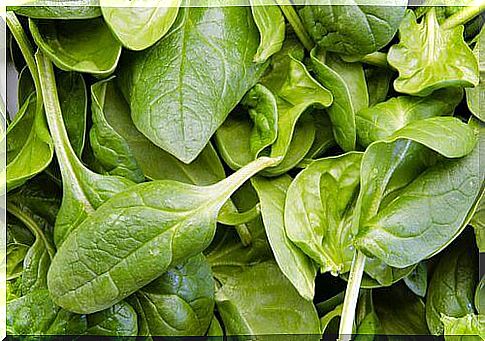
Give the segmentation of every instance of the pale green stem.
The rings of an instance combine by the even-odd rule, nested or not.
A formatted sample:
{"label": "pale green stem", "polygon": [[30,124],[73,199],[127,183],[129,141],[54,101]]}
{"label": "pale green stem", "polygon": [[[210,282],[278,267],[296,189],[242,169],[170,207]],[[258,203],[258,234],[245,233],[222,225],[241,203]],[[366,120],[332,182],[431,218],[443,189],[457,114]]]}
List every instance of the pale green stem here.
{"label": "pale green stem", "polygon": [[252,208],[246,211],[241,213],[237,212],[223,212],[221,211],[218,217],[218,222],[225,225],[231,226],[235,226],[245,224],[257,218],[260,214],[260,204],[258,203]]}
{"label": "pale green stem", "polygon": [[313,49],[314,45],[313,41],[304,27],[299,17],[290,1],[291,0],[276,0],[277,4],[280,6],[281,10],[295,32],[300,41],[307,50],[310,51]]}
{"label": "pale green stem", "polygon": [[444,29],[450,29],[455,27],[466,23],[472,19],[477,16],[485,10],[485,0],[474,0],[470,5],[466,6],[461,10],[446,19],[441,26]]}
{"label": "pale green stem", "polygon": [[353,330],[353,326],[361,282],[363,277],[365,262],[365,255],[357,250],[353,259],[349,276],[343,305],[342,314],[339,331],[339,341],[347,341],[351,340]]}

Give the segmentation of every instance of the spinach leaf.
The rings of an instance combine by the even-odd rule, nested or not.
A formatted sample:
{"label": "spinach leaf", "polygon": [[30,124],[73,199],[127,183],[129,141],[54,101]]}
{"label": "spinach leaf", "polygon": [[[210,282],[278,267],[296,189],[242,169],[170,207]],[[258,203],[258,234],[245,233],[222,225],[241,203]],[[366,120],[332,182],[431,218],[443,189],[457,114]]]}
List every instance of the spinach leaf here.
{"label": "spinach leaf", "polygon": [[271,55],[278,52],[282,48],[285,37],[285,21],[282,13],[279,7],[275,5],[265,6],[265,1],[261,0],[250,0],[252,15],[260,34],[260,43],[257,51],[254,60],[257,63],[265,62]]}
{"label": "spinach leaf", "polygon": [[87,315],[87,327],[86,334],[90,335],[111,336],[131,336],[136,335],[138,331],[137,316],[135,311],[132,306],[125,302],[123,300],[109,308],[95,314]]}
{"label": "spinach leaf", "polygon": [[288,189],[291,183],[291,178],[286,175],[272,179],[266,179],[262,177],[255,177],[251,181],[260,199],[263,220],[267,236],[273,252],[276,261],[281,271],[296,289],[301,296],[308,300],[313,299],[315,287],[315,278],[317,269],[312,260],[305,255],[288,237],[285,231],[285,224],[284,220],[285,208],[285,201]]}
{"label": "spinach leaf", "polygon": [[[478,145],[468,156],[455,160],[445,159],[428,168],[423,160],[411,156],[420,149],[411,141],[398,139],[393,142],[377,142],[368,147],[363,158],[361,172],[361,190],[357,204],[362,216],[354,218],[360,220],[360,229],[355,243],[357,247],[366,253],[380,259],[389,265],[402,268],[414,264],[438,252],[453,240],[463,229],[468,220],[467,214],[475,205],[480,192],[480,185],[483,181],[483,173],[478,168],[477,159],[479,152]],[[409,128],[406,134],[415,135],[412,139],[421,143],[447,157],[459,157],[467,154],[474,145],[473,135],[464,136],[466,129],[460,132],[463,127],[459,121],[450,121],[446,124],[421,125],[412,132]],[[432,118],[424,121],[449,119],[453,118]],[[456,139],[454,143],[448,143],[450,139]],[[393,136],[398,137],[400,130]],[[412,225],[408,222],[412,216]]]}
{"label": "spinach leaf", "polygon": [[29,19],[29,27],[33,38],[36,43],[43,52],[52,59],[56,66],[65,71],[71,71],[86,72],[101,77],[106,76],[112,73],[116,67],[121,54],[121,45],[114,39],[104,21],[100,18],[85,20],[39,20]]}
{"label": "spinach leaf", "polygon": [[211,323],[207,332],[207,336],[211,337],[214,336],[214,337],[219,336],[224,336],[224,332],[220,323],[218,319],[214,316],[212,319]]}
{"label": "spinach leaf", "polygon": [[[245,102],[251,105],[252,97],[257,96],[262,99],[254,109],[248,109],[254,123],[253,128],[249,120],[234,113],[230,115],[216,133],[216,142],[222,157],[231,168],[238,169],[255,158],[254,153],[264,151],[273,140],[269,154],[273,157],[284,157],[279,165],[273,168],[265,170],[264,175],[271,176],[281,175],[298,164],[309,151],[313,144],[315,133],[314,123],[307,111],[313,106],[328,107],[332,101],[332,96],[330,92],[319,84],[310,74],[302,61],[302,48],[295,40],[287,40],[286,44],[280,52],[273,56],[270,71],[260,80],[265,88],[258,85],[248,95]],[[277,127],[273,126],[275,111],[277,118]],[[276,112],[273,104],[273,95],[276,100]],[[270,93],[263,89],[269,89]]]}
{"label": "spinach leaf", "polygon": [[[256,173],[280,160],[268,158],[259,158],[227,178],[213,185],[202,187],[171,181],[155,181],[136,185],[106,201],[70,234],[58,250],[49,269],[48,278],[49,291],[56,303],[74,312],[85,313],[95,312],[106,308],[128,296],[165,272],[169,267],[203,251],[210,243],[214,236],[218,212],[235,190]],[[167,252],[160,252],[166,248]]]}
{"label": "spinach leaf", "polygon": [[22,274],[23,268],[23,262],[26,255],[30,247],[31,246],[21,243],[12,242],[14,243],[7,243],[6,250],[6,280],[8,281],[17,278]]}
{"label": "spinach leaf", "polygon": [[379,319],[380,325],[380,332],[384,334],[393,335],[427,335],[429,332],[426,324],[425,311],[425,305],[421,298],[417,297],[403,285],[399,286],[395,286],[374,292],[373,298],[376,313]]}
{"label": "spinach leaf", "polygon": [[423,297],[426,295],[428,282],[428,271],[425,262],[420,262],[408,276],[404,278],[404,282],[411,291],[418,296]]}
{"label": "spinach leaf", "polygon": [[465,42],[463,38],[463,25],[452,28],[442,28],[438,23],[434,9],[428,12],[421,23],[417,23],[416,16],[413,11],[408,10],[399,29],[400,42],[390,48],[388,56],[388,63],[399,71],[399,76],[394,83],[395,91],[418,96],[427,96],[437,89],[448,87],[469,87],[479,85],[479,73],[477,60],[472,51]]}
{"label": "spinach leaf", "polygon": [[478,313],[483,315],[485,311],[485,276],[482,276],[482,278],[476,288],[474,301],[475,307]]}
{"label": "spinach leaf", "polygon": [[164,336],[203,335],[208,329],[213,318],[214,302],[214,282],[211,269],[204,256],[199,254],[176,266],[154,281],[137,292],[134,296],[137,303],[135,307],[139,315],[144,316],[146,326],[141,327],[150,335],[155,336],[160,335]]}
{"label": "spinach leaf", "polygon": [[357,194],[359,183],[359,175],[362,153],[349,153],[342,156],[322,159],[313,162],[308,167],[298,174],[289,187],[285,202],[284,222],[286,233],[289,239],[320,265],[322,272],[331,272],[335,274],[344,273],[349,270],[353,255],[351,246],[352,240],[352,226],[353,202]]}
{"label": "spinach leaf", "polygon": [[261,335],[281,333],[290,334],[309,334],[309,340],[314,335],[315,339],[319,339],[321,334],[319,320],[314,305],[300,296],[295,289],[282,273],[274,262],[270,261],[250,267],[246,270],[231,277],[216,293],[216,304],[223,321],[227,335]]}
{"label": "spinach leaf", "polygon": [[[101,16],[98,0],[65,0],[61,1],[57,0],[51,1],[52,6],[41,6],[37,0],[30,0],[28,1],[23,1],[21,6],[8,6],[8,10],[13,11],[18,14],[33,18],[42,19],[86,19]],[[55,2],[59,2],[60,4],[56,6]],[[70,1],[74,5],[69,5]]]}
{"label": "spinach leaf", "polygon": [[58,96],[64,122],[68,137],[72,147],[77,156],[80,158],[84,148],[86,128],[87,112],[88,100],[86,86],[83,76],[81,74],[73,72],[59,72],[56,79]]}
{"label": "spinach leaf", "polygon": [[[210,264],[215,278],[218,282],[223,283],[227,281],[232,276],[243,271],[250,266],[256,264],[273,259],[273,254],[265,233],[265,228],[261,216],[246,224],[252,238],[251,245],[247,246],[243,245],[234,230],[226,229],[218,229],[214,239],[210,246],[204,251]],[[232,197],[235,204],[239,210],[246,211],[257,205],[259,199],[257,194],[249,181],[240,188],[236,191]]]}
{"label": "spinach leaf", "polygon": [[463,97],[463,90],[456,88],[450,88],[436,91],[431,95],[423,98],[407,96],[401,96],[392,98],[385,102],[379,103],[374,106],[360,110],[357,114],[356,118],[358,139],[360,144],[365,147],[376,141],[386,139],[394,133],[408,124],[412,122],[438,116],[451,115],[456,107],[461,101]]}
{"label": "spinach leaf", "polygon": [[356,137],[356,127],[355,116],[356,112],[368,106],[368,98],[367,87],[362,66],[358,63],[347,63],[343,61],[337,56],[328,53],[324,55],[325,63],[320,60],[321,56],[317,56],[316,50],[311,51],[311,64],[318,81],[328,88],[332,92],[334,100],[332,104],[327,110],[328,114],[333,125],[334,136],[337,143],[346,151],[350,151],[355,149]]}
{"label": "spinach leaf", "polygon": [[[155,144],[187,164],[193,161],[201,152],[215,131],[248,90],[254,86],[267,64],[254,64],[253,60],[258,44],[258,34],[249,9],[241,7],[199,8],[181,8],[178,18],[168,34],[151,48],[139,53],[126,53],[120,71],[122,88],[131,108],[132,118],[137,128]],[[151,75],[156,75],[164,81],[153,80]]]}
{"label": "spinach leaf", "polygon": [[[485,328],[483,327],[485,324],[485,319],[484,315],[477,315],[469,314],[465,316],[457,318],[444,315],[441,318],[441,320],[444,325],[444,329],[445,341],[455,341],[459,339],[462,340],[482,340],[485,336]],[[476,335],[476,338],[471,337]]]}
{"label": "spinach leaf", "polygon": [[148,7],[145,1],[136,0],[120,1],[116,3],[117,7],[113,7],[113,3],[108,0],[100,0],[100,5],[104,20],[110,28],[116,38],[127,48],[131,50],[143,50],[153,45],[166,34],[176,19],[181,0],[176,0],[164,1],[160,0],[153,2]]}
{"label": "spinach leaf", "polygon": [[371,107],[377,104],[386,100],[388,95],[391,82],[393,78],[394,74],[391,70],[374,67],[369,67],[364,70],[366,79],[369,96],[369,106]]}
{"label": "spinach leaf", "polygon": [[441,319],[442,315],[459,318],[474,313],[473,302],[478,275],[477,271],[478,267],[478,262],[474,248],[470,246],[470,238],[460,240],[445,251],[442,255],[439,262],[432,275],[426,300],[426,318],[428,326],[432,334],[438,335],[443,333],[444,329]]}
{"label": "spinach leaf", "polygon": [[73,150],[66,131],[56,89],[56,82],[52,64],[48,58],[39,51],[36,56],[41,83],[48,123],[52,134],[63,181],[63,200],[56,221],[54,232],[54,240],[57,247],[61,244],[69,233],[91,213],[105,201],[117,193],[133,185],[132,181],[120,177],[99,175],[87,169],[77,157]]}
{"label": "spinach leaf", "polygon": [[[33,55],[33,49],[27,36],[23,29],[21,24],[13,12],[8,12],[6,16],[7,24],[21,51],[31,74],[33,75],[36,92],[35,101],[33,97],[24,104],[14,121],[7,128],[7,138],[6,175],[7,191],[20,186],[37,174],[41,172],[48,166],[52,159],[53,155],[53,145],[45,120],[39,79],[37,75],[37,69]],[[2,139],[3,144],[5,136],[3,134]]]}
{"label": "spinach leaf", "polygon": [[299,14],[306,29],[316,44],[325,50],[350,55],[365,55],[379,50],[390,42],[396,32],[405,12],[406,1],[399,0],[386,2],[389,6],[358,5],[355,1],[351,0],[336,4],[330,0],[326,0],[316,6],[312,5],[307,5],[300,9]]}
{"label": "spinach leaf", "polygon": [[485,62],[483,56],[485,45],[485,28],[482,28],[479,35],[478,34],[478,39],[473,50],[473,52],[479,63],[479,81],[478,85],[474,88],[466,89],[467,101],[468,107],[475,116],[485,122],[484,111],[485,113],[485,91],[484,87],[485,77]]}
{"label": "spinach leaf", "polygon": [[32,213],[28,206],[21,206],[10,201],[7,205],[8,212],[17,218],[34,236],[35,240],[26,253],[23,259],[23,267],[21,275],[20,291],[22,295],[47,288],[46,276],[52,259],[55,252],[52,242],[41,224],[46,222],[41,218]]}
{"label": "spinach leaf", "polygon": [[55,305],[51,300],[48,290],[36,290],[22,297],[12,300],[7,303],[7,333],[15,335],[78,335],[83,333],[86,329],[86,317],[83,315],[77,315],[62,309]]}
{"label": "spinach leaf", "polygon": [[[112,81],[101,81],[91,86],[92,110],[92,116],[93,124],[90,133],[90,139],[91,147],[95,157],[107,174],[121,176],[136,182],[142,182],[145,178],[133,151],[129,144],[110,123],[109,118],[117,118],[117,122],[126,123],[122,126],[127,126],[132,123],[129,114],[129,109],[123,99],[114,91]],[[133,126],[133,134],[138,135],[144,138]]]}

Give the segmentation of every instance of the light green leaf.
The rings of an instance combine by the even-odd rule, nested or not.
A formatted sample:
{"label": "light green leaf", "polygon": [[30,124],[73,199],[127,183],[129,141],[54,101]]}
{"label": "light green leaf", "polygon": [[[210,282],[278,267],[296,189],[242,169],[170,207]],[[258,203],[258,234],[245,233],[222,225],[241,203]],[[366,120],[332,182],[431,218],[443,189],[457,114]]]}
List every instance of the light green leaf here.
{"label": "light green leaf", "polygon": [[267,5],[266,1],[262,0],[250,0],[252,15],[260,34],[260,43],[258,49],[254,58],[254,62],[259,63],[264,62],[275,53],[281,50],[285,37],[285,21],[280,9],[277,5]]}
{"label": "light green leaf", "polygon": [[255,265],[229,278],[216,293],[216,300],[217,308],[222,318],[226,331],[226,335],[257,335],[280,334],[308,334],[309,339],[319,340],[321,335],[319,319],[313,303],[302,298],[288,280],[280,271],[278,267],[274,262],[270,261]]}
{"label": "light green leaf", "polygon": [[392,46],[389,51],[388,58],[389,64],[399,71],[399,76],[394,83],[395,91],[418,96],[427,96],[437,89],[448,87],[473,87],[479,83],[479,74],[477,60],[463,38],[463,26],[447,29],[440,28],[434,9],[428,12],[421,23],[417,23],[416,16],[412,10],[408,10],[399,29],[400,43]]}
{"label": "light green leaf", "polygon": [[147,5],[146,1],[140,0],[129,0],[117,1],[115,8],[110,0],[100,0],[101,12],[106,23],[110,28],[114,35],[127,49],[134,50],[143,50],[153,45],[167,33],[176,19],[181,0],[158,0]]}
{"label": "light green leaf", "polygon": [[44,53],[50,57],[57,67],[66,71],[74,71],[88,73],[101,77],[106,76],[112,73],[116,67],[121,53],[121,45],[114,39],[109,29],[101,18],[96,19],[68,21],[59,20],[53,21],[29,19],[29,27],[35,42]]}
{"label": "light green leaf", "polygon": [[466,89],[468,107],[473,114],[478,118],[483,121],[485,121],[485,54],[485,28],[482,28],[477,41],[473,50],[473,52],[479,63],[479,84],[474,88]]}
{"label": "light green leaf", "polygon": [[[180,10],[178,18],[168,34],[152,47],[142,52],[125,54],[120,70],[122,89],[130,105],[132,118],[137,128],[152,142],[185,163],[189,163],[195,159],[207,144],[213,134],[248,90],[255,85],[267,65],[252,63],[258,44],[258,33],[249,8],[228,6],[230,7],[185,7]],[[153,75],[157,75],[158,81],[153,80]]]}
{"label": "light green leaf", "polygon": [[260,199],[263,220],[267,236],[273,252],[276,261],[281,271],[292,284],[303,298],[308,300],[312,300],[314,296],[315,286],[315,280],[317,268],[311,259],[306,256],[287,236],[285,230],[284,214],[285,201],[288,188],[291,183],[291,178],[286,175],[269,180],[262,177],[255,177],[251,181]]}

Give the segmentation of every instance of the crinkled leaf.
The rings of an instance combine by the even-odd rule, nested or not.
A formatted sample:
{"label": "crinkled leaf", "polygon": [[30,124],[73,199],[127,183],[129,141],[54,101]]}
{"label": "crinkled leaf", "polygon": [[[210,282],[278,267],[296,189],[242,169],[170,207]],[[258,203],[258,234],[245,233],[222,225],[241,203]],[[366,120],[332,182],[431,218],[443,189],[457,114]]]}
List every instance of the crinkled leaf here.
{"label": "crinkled leaf", "polygon": [[388,60],[389,64],[399,71],[399,76],[394,83],[395,91],[418,96],[427,96],[437,89],[448,87],[469,87],[476,86],[479,82],[479,75],[477,59],[464,40],[463,35],[463,26],[447,29],[441,28],[436,19],[436,14],[434,10],[428,12],[422,22],[418,23],[413,10],[408,10],[399,29],[400,42],[389,49]]}

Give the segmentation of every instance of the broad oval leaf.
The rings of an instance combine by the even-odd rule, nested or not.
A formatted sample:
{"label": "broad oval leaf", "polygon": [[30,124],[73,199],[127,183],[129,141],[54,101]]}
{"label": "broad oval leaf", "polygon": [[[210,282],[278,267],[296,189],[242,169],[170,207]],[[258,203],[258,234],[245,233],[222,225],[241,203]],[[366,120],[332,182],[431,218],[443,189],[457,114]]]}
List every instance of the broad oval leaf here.
{"label": "broad oval leaf", "polygon": [[106,201],[70,234],[58,250],[52,262],[48,275],[48,287],[54,301],[61,306],[78,313],[90,313],[105,309],[128,296],[164,273],[169,267],[203,251],[210,243],[214,236],[218,212],[235,190],[256,173],[280,160],[269,158],[260,158],[215,185],[201,187],[170,181],[154,181],[136,185]]}
{"label": "broad oval leaf", "polygon": [[[421,161],[414,165],[412,159],[404,153],[414,142],[399,139],[393,142],[376,142],[369,147],[364,155],[361,174],[362,188],[359,199],[363,215],[360,219],[360,231],[355,243],[359,249],[382,260],[389,265],[402,268],[416,263],[431,256],[445,247],[461,232],[469,219],[468,212],[473,210],[480,194],[485,172],[479,168],[479,143],[470,154],[459,159],[443,159],[427,169]],[[470,142],[464,135],[456,134],[456,143],[448,144],[449,135],[454,131],[445,127],[441,130],[433,130],[421,136],[426,138],[425,145],[441,154],[456,157],[463,156],[455,152],[469,148],[457,145],[470,144]],[[387,205],[382,205],[382,200],[393,174],[406,174],[405,181],[399,179],[400,189],[397,196],[392,195],[387,201]],[[381,164],[379,170],[374,170],[377,161],[389,160]]]}
{"label": "broad oval leaf", "polygon": [[29,19],[29,26],[34,40],[41,50],[50,57],[56,66],[65,71],[75,71],[87,73],[102,77],[111,74],[116,67],[121,54],[121,46],[112,35],[102,18],[75,21],[53,20],[39,20]]}
{"label": "broad oval leaf", "polygon": [[143,50],[153,45],[167,33],[176,19],[181,0],[158,0],[147,5],[146,1],[140,0],[126,0],[116,2],[117,7],[113,7],[113,3],[108,0],[100,0],[101,12],[106,23],[110,28],[116,38],[127,48],[131,50]]}
{"label": "broad oval leaf", "polygon": [[320,265],[322,273],[330,271],[334,274],[344,273],[349,271],[353,256],[352,241],[352,225],[353,203],[356,196],[360,180],[359,176],[362,153],[349,153],[342,156],[322,159],[312,162],[308,167],[298,174],[289,187],[286,199],[284,225],[289,239]]}
{"label": "broad oval leaf", "polygon": [[199,254],[174,267],[145,287],[141,289],[130,299],[137,303],[133,305],[140,315],[145,317],[144,325],[139,327],[152,336],[185,336],[202,335],[206,332],[213,317],[214,303],[214,291],[215,285],[211,269],[204,256]]}
{"label": "broad oval leaf", "polygon": [[[215,131],[248,90],[255,85],[267,64],[254,64],[253,59],[258,43],[258,33],[251,16],[250,9],[241,7],[228,7],[198,8],[181,8],[177,20],[169,33],[151,48],[139,53],[126,54],[120,70],[122,88],[131,108],[133,120],[137,128],[155,144],[187,164],[193,161],[201,152]],[[152,74],[163,81],[154,80]]]}
{"label": "broad oval leaf", "polygon": [[350,55],[364,55],[377,51],[389,43],[394,36],[404,15],[407,2],[402,0],[396,0],[385,2],[391,6],[382,6],[362,5],[353,0],[335,2],[331,0],[319,1],[319,5],[307,5],[300,9],[299,14],[306,29],[316,44],[325,50]]}
{"label": "broad oval leaf", "polygon": [[421,23],[417,23],[416,16],[412,10],[408,10],[399,29],[400,43],[392,46],[389,51],[388,58],[389,64],[399,71],[399,76],[394,83],[395,91],[418,96],[427,96],[437,89],[448,87],[469,87],[476,86],[479,82],[479,76],[477,59],[464,40],[462,25],[449,29],[441,28],[436,19],[436,14],[434,10],[429,11]]}
{"label": "broad oval leaf", "polygon": [[247,335],[290,334],[307,334],[308,338],[319,340],[321,335],[319,319],[313,303],[302,298],[272,260],[250,267],[246,270],[230,277],[216,294],[216,304],[223,321],[225,329],[227,335]]}

